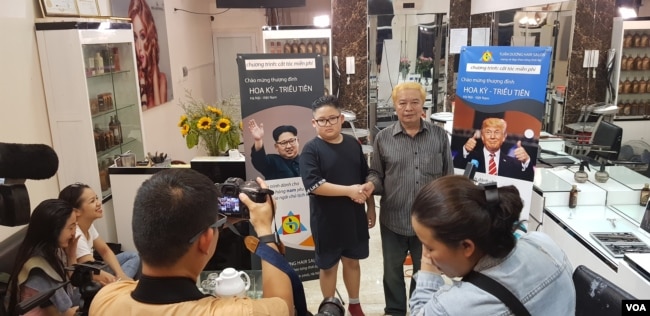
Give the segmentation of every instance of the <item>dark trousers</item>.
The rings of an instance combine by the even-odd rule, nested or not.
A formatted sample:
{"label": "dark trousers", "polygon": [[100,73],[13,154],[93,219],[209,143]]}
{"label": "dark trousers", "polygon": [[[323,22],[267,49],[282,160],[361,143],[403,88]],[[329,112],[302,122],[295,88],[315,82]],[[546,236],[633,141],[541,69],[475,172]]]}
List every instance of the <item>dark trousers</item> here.
{"label": "dark trousers", "polygon": [[[405,291],[404,271],[403,266],[407,253],[410,252],[413,263],[413,275],[420,269],[420,262],[422,254],[422,246],[417,236],[403,236],[392,231],[380,223],[380,229],[382,245],[384,272],[383,281],[385,301],[386,303],[385,314],[390,315],[397,315],[401,316],[406,315],[407,307],[407,297]],[[411,278],[409,297],[415,288],[415,281]]]}

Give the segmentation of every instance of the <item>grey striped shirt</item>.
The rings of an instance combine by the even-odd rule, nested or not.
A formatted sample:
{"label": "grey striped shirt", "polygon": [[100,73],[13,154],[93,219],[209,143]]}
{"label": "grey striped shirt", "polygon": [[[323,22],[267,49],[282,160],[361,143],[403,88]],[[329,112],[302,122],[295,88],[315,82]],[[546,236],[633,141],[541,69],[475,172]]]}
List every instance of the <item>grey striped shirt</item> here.
{"label": "grey striped shirt", "polygon": [[448,138],[444,129],[422,119],[420,130],[414,137],[409,136],[403,129],[399,121],[379,132],[374,141],[371,166],[367,180],[372,181],[375,187],[375,194],[381,195],[380,206],[380,222],[395,233],[406,236],[415,236],[411,223],[410,210],[416,195],[420,189],[433,180],[448,174],[453,174],[454,170]]}

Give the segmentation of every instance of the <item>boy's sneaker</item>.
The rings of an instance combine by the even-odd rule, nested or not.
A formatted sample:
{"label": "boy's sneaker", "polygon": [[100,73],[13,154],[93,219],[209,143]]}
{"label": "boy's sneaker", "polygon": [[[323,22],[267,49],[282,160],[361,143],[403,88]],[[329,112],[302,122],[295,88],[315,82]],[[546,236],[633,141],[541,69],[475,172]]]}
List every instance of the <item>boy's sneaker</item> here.
{"label": "boy's sneaker", "polygon": [[352,316],[365,316],[365,315],[362,310],[361,306],[358,302],[357,304],[349,304],[348,309],[348,310],[351,315]]}

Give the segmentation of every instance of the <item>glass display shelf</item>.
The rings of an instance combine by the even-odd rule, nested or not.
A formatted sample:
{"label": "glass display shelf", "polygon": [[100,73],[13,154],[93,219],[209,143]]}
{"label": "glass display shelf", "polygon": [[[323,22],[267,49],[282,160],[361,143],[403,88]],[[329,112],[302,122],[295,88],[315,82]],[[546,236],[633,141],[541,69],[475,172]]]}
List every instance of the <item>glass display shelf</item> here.
{"label": "glass display shelf", "polygon": [[82,45],[88,98],[88,104],[91,114],[99,178],[103,199],[111,194],[108,167],[112,165],[116,157],[129,151],[136,154],[136,158],[144,158],[144,150],[141,129],[139,86],[135,72],[137,68],[132,54],[133,48],[132,43],[116,43],[92,44]]}
{"label": "glass display shelf", "polygon": [[[94,114],[92,114],[92,118],[94,119],[104,117],[109,114],[115,115],[115,108],[111,108],[111,109],[101,112]],[[134,104],[128,104],[128,105],[120,107],[119,105],[117,108],[118,111],[129,108],[129,107],[133,107],[136,105]]]}
{"label": "glass display shelf", "polygon": [[86,78],[90,79],[95,78],[104,78],[108,77],[109,78],[113,75],[117,75],[122,73],[126,73],[126,74],[130,73],[130,70],[121,70],[119,71],[113,71],[107,72],[100,74],[91,75],[87,75]]}

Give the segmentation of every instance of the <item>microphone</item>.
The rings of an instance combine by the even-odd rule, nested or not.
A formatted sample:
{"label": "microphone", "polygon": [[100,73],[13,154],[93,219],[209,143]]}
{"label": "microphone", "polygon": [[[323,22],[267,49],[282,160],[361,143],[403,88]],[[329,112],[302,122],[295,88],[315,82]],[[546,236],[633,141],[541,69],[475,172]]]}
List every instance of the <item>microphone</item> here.
{"label": "microphone", "polygon": [[57,172],[59,164],[59,160],[55,151],[49,146],[42,144],[26,144],[4,143],[0,143],[0,178],[13,179],[30,179],[39,180],[51,178]]}
{"label": "microphone", "polygon": [[467,162],[466,168],[465,168],[463,176],[464,176],[472,180],[474,180],[474,176],[479,164],[477,160],[475,159],[473,159],[469,162]]}

